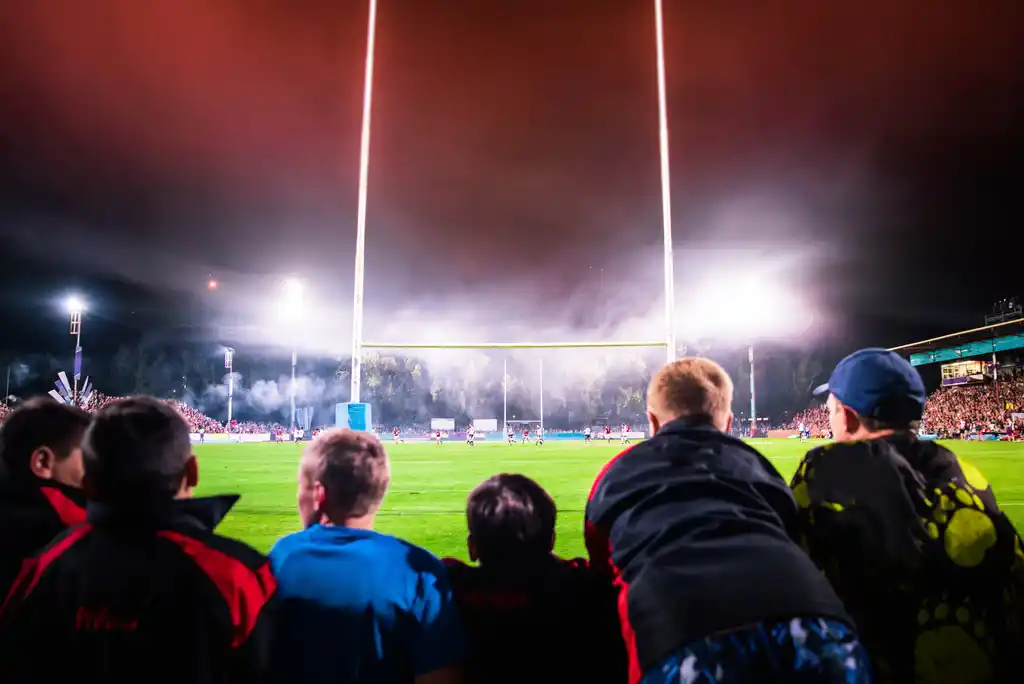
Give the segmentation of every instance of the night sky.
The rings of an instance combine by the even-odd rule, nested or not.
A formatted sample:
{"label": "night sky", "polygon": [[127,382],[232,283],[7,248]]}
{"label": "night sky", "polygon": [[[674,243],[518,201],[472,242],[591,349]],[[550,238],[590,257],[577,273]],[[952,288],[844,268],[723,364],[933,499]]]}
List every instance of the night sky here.
{"label": "night sky", "polygon": [[[281,275],[298,274],[311,283],[322,318],[340,322],[331,336],[340,352],[348,343],[367,7],[358,0],[36,0],[0,3],[0,281],[3,291],[0,350],[67,346],[59,297],[74,289],[90,295],[90,317],[108,322],[104,335],[195,315],[195,303],[245,318],[262,309]],[[677,299],[709,280],[727,282],[752,265],[804,293],[821,317],[816,336],[850,347],[870,343],[893,345],[980,324],[993,300],[1019,294],[1024,194],[1014,176],[1024,158],[1024,60],[1021,0],[665,1]],[[449,317],[490,330],[494,321],[571,336],[660,312],[661,197],[659,181],[653,3],[647,0],[380,0],[369,193],[366,294],[369,338],[398,315],[416,331],[445,327]],[[211,274],[223,284],[211,303],[205,288]]]}

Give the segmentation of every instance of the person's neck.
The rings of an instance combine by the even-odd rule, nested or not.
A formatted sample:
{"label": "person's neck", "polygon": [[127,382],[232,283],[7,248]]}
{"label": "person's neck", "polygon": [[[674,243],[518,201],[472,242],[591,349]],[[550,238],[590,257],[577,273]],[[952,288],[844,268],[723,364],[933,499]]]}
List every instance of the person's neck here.
{"label": "person's neck", "polygon": [[332,527],[336,526],[362,530],[372,531],[375,518],[375,514],[371,514],[365,516],[354,518],[346,518],[338,522],[333,521],[326,515],[321,516],[320,525],[327,527]]}
{"label": "person's neck", "polygon": [[861,429],[849,437],[848,441],[866,441],[875,439],[879,439],[892,436],[898,434],[905,434],[910,435],[914,433],[909,430],[905,430],[887,429],[874,431],[870,431],[865,429]]}

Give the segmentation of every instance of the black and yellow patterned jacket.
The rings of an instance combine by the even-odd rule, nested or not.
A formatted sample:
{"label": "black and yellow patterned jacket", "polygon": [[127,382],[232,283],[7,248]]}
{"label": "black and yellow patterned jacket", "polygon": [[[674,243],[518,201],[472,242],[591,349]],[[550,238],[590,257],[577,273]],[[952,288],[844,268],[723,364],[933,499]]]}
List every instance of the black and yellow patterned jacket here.
{"label": "black and yellow patterned jacket", "polygon": [[843,599],[871,655],[879,681],[906,684],[1024,682],[1024,641],[1021,630],[1024,613],[1024,549],[1012,523],[999,509],[988,482],[978,470],[936,442],[921,441],[911,434],[899,434],[867,441],[834,444],[812,450],[804,457],[791,484],[799,507],[804,546]]}

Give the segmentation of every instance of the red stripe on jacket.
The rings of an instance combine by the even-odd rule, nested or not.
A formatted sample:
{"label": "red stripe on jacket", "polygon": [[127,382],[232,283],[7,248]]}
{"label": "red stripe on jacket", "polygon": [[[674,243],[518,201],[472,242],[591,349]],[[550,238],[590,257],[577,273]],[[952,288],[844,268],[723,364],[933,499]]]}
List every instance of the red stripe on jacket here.
{"label": "red stripe on jacket", "polygon": [[269,561],[264,562],[258,569],[253,570],[239,560],[223,552],[213,548],[192,537],[174,531],[164,530],[158,535],[171,541],[181,548],[213,582],[229,606],[234,632],[232,647],[243,645],[254,629],[260,612],[276,590],[277,584],[270,571]]}

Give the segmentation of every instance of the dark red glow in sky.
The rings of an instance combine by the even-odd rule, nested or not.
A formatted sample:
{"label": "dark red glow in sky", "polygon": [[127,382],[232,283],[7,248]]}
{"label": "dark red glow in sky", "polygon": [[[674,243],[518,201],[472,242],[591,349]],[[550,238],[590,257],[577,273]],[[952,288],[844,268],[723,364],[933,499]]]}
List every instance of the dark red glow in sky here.
{"label": "dark red glow in sky", "polygon": [[[263,267],[268,258],[327,272],[341,262],[347,288],[355,204],[367,3],[358,0],[34,0],[0,4],[0,119],[6,129],[0,154],[4,173],[48,197],[55,192],[94,236],[143,250],[176,244],[183,259],[245,243],[244,254],[221,264],[246,272]],[[934,223],[921,207],[953,185],[967,198],[985,194],[986,226],[1010,225],[1014,208],[1001,205],[1006,179],[993,171],[1019,150],[1022,74],[1019,0],[665,1],[676,233],[683,252],[688,242],[858,244],[886,233],[893,248],[919,249],[923,235],[938,248],[977,214],[967,199],[951,223]],[[370,261],[380,259],[383,240],[407,260],[442,245],[451,260],[420,265],[417,278],[471,282],[494,275],[487,258],[503,254],[508,276],[570,289],[583,268],[660,241],[652,3],[647,0],[531,0],[487,2],[380,0],[377,77],[370,191]],[[783,220],[723,228],[721,214],[753,197],[795,207],[795,227]],[[895,281],[885,287],[929,288]]]}

